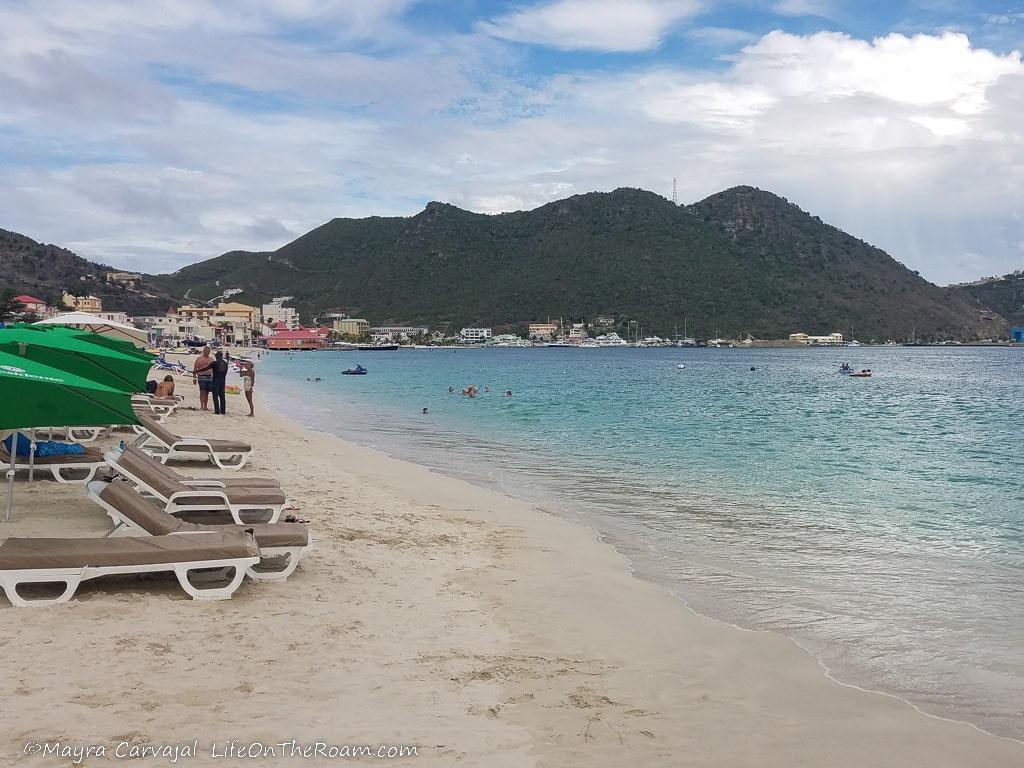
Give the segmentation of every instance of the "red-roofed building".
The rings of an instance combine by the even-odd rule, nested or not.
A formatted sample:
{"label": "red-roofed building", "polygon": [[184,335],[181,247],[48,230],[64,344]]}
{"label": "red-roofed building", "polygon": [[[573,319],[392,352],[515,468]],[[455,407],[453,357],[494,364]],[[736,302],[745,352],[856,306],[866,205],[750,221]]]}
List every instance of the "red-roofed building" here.
{"label": "red-roofed building", "polygon": [[281,331],[267,338],[267,349],[278,350],[316,350],[324,346],[326,340],[315,331],[307,329],[300,329],[292,331]]}
{"label": "red-roofed building", "polygon": [[289,326],[283,321],[278,321],[271,326],[271,330],[275,332],[287,331],[290,330]]}
{"label": "red-roofed building", "polygon": [[320,336],[325,337],[329,335],[330,329],[325,326],[321,326],[316,331]]}
{"label": "red-roofed building", "polygon": [[48,317],[54,315],[54,310],[45,302],[28,294],[25,294],[14,297],[16,301],[20,303],[24,306],[24,311],[34,313],[42,317]]}

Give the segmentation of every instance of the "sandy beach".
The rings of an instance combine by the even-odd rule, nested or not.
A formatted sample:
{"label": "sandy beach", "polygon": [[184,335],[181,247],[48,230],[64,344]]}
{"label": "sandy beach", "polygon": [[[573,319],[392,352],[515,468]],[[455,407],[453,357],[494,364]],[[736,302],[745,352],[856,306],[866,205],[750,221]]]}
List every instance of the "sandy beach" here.
{"label": "sandy beach", "polygon": [[[897,699],[836,685],[815,661],[782,636],[738,630],[696,615],[664,590],[630,576],[628,562],[588,529],[537,511],[531,506],[291,423],[258,401],[256,419],[246,418],[241,396],[229,396],[226,417],[183,408],[166,425],[176,433],[242,439],[254,445],[254,458],[239,474],[279,477],[298,516],[309,519],[316,546],[287,582],[243,584],[230,601],[198,602],[188,599],[171,576],[116,578],[85,583],[68,605],[29,610],[0,606],[3,722],[0,763],[30,766],[109,764],[145,747],[177,746],[185,752],[176,764],[337,764],[336,758],[290,756],[291,745],[415,746],[417,755],[384,761],[394,765],[579,766],[922,766],[955,768],[1024,765],[1024,746],[961,725],[924,716]],[[0,527],[0,536],[102,536],[111,529],[107,517],[78,487],[18,476],[14,522]],[[27,743],[103,747],[107,754],[80,759],[25,753]],[[219,474],[211,465],[175,465],[191,475]],[[225,756],[238,749],[275,752],[251,759]],[[140,757],[132,765],[170,765],[169,757]],[[197,407],[196,387],[182,383],[190,407]]]}

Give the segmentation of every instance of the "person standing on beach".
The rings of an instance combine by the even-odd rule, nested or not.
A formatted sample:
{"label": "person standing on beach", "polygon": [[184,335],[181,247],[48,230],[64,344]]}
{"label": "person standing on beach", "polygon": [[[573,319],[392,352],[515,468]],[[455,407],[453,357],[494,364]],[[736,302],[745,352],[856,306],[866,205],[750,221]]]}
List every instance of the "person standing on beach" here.
{"label": "person standing on beach", "polygon": [[215,361],[212,367],[212,391],[214,403],[214,413],[220,415],[226,414],[226,402],[225,393],[226,379],[230,365],[225,359],[224,361],[222,352],[218,351],[215,356]]}
{"label": "person standing on beach", "polygon": [[201,411],[209,410],[208,405],[209,395],[212,389],[213,374],[212,369],[215,361],[211,356],[211,347],[204,347],[201,355],[194,364],[193,371],[199,391]]}
{"label": "person standing on beach", "polygon": [[255,372],[253,363],[250,361],[246,361],[241,364],[240,374],[243,382],[243,389],[250,411],[248,415],[252,418],[254,415],[253,391],[255,380]]}

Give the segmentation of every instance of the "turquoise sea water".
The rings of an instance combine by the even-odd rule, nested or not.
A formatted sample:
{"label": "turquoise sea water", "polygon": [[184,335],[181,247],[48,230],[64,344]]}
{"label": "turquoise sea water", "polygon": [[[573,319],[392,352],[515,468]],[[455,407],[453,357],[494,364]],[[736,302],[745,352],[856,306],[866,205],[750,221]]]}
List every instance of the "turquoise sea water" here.
{"label": "turquoise sea water", "polygon": [[[599,531],[632,561],[637,576],[664,584],[696,611],[743,627],[780,631],[814,654],[837,680],[899,695],[929,713],[968,721],[994,733],[1024,740],[1024,348],[866,348],[839,350],[537,349],[271,354],[260,363],[260,386],[279,410],[309,425],[539,504],[543,509],[577,519]],[[872,379],[849,379],[834,372],[842,361],[876,371]],[[457,393],[469,383],[494,389],[471,400]],[[358,362],[371,370],[367,377],[337,375]]]}

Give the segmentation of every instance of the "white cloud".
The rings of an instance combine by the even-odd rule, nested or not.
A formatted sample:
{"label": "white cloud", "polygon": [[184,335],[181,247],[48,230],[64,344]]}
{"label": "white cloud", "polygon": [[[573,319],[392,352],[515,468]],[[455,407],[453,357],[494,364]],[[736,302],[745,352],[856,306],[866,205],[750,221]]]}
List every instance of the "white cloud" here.
{"label": "white cloud", "polygon": [[771,10],[776,14],[782,16],[809,16],[828,17],[832,12],[831,3],[827,0],[780,0],[771,6]]}
{"label": "white cloud", "polygon": [[[73,248],[85,255],[134,269],[167,270],[235,248],[270,249],[335,216],[411,214],[434,198],[484,212],[529,208],[571,194],[628,185],[668,193],[677,175],[682,200],[694,200],[734,184],[753,184],[781,193],[825,219],[885,248],[933,280],[962,280],[1021,267],[1018,243],[1024,241],[1024,71],[1020,56],[973,47],[964,35],[885,36],[870,42],[832,33],[803,36],[774,32],[749,43],[715,71],[688,69],[668,60],[625,71],[583,71],[544,77],[522,70],[521,51],[487,34],[421,38],[398,21],[404,3],[281,1],[250,14],[239,1],[212,4],[97,0],[88,19],[79,21],[70,2],[0,6],[0,161],[5,162],[0,226]],[[676,16],[632,23],[612,13],[594,16],[592,30],[563,26],[560,37],[621,50],[646,50],[692,12],[675,5]],[[320,33],[275,34],[281,24],[291,30],[323,25]],[[565,4],[526,7],[524,14]],[[663,13],[670,4],[642,3]]]}
{"label": "white cloud", "polygon": [[618,52],[637,52],[656,48],[672,28],[699,11],[702,5],[696,0],[556,0],[538,5],[531,6],[480,25],[481,29],[493,36],[510,41],[551,46],[569,50],[582,49]]}

